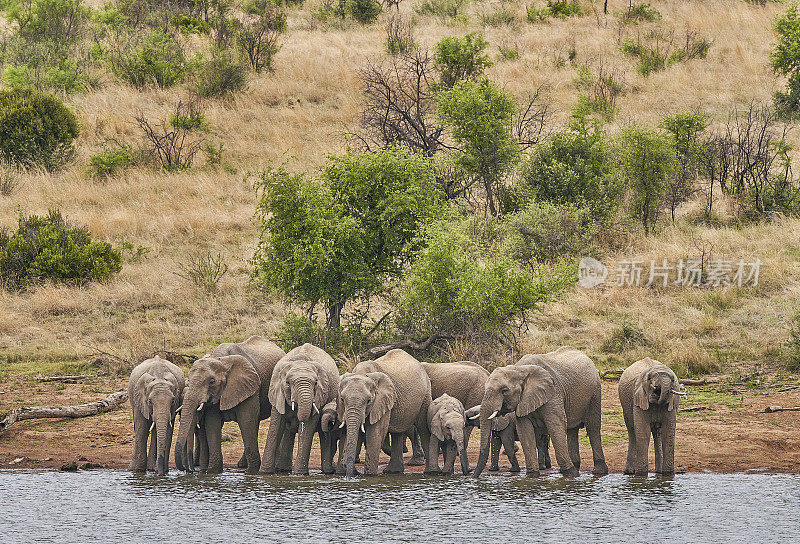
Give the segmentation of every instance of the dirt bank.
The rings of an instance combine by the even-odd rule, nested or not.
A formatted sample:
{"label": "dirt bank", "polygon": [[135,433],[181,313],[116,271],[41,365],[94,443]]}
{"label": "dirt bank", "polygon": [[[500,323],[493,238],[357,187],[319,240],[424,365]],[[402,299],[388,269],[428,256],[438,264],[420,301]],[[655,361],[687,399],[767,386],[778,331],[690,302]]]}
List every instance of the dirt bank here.
{"label": "dirt bank", "polygon": [[[738,384],[723,376],[719,384],[691,388],[682,408],[701,406],[701,410],[680,413],[677,435],[676,467],[678,471],[702,471],[739,472],[755,470],[800,473],[800,412],[763,413],[765,407],[777,405],[786,407],[800,405],[800,388],[796,379],[775,376],[759,378],[758,383]],[[0,435],[0,469],[21,468],[55,468],[72,461],[87,462],[112,468],[127,468],[132,446],[132,420],[129,405],[123,408],[94,417],[71,420],[35,420],[19,422]],[[20,405],[54,405],[77,404],[98,399],[126,385],[126,380],[98,377],[76,384],[40,383],[29,375],[4,375],[0,381],[0,414]],[[603,442],[609,467],[614,472],[622,471],[625,459],[627,440],[614,382],[604,382],[604,401]],[[234,465],[241,453],[242,445],[236,424],[227,423],[223,431],[232,439],[224,443],[223,452],[226,466]],[[583,468],[591,467],[591,454],[586,437],[582,436]],[[470,457],[473,463],[477,460],[478,442],[476,433],[470,444]],[[316,451],[312,455],[312,468],[319,468],[319,457]],[[268,422],[261,422],[261,443],[266,436]],[[503,455],[500,466],[509,466]]]}

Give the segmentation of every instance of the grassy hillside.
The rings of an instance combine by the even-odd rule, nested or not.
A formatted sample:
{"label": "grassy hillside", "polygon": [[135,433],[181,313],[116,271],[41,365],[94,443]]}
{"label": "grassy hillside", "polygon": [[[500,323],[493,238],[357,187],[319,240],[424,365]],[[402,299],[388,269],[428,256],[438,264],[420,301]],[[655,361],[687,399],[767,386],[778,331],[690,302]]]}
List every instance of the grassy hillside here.
{"label": "grassy hillside", "polygon": [[[358,70],[368,62],[386,61],[386,14],[367,27],[350,22],[329,27],[312,17],[321,0],[307,0],[303,5],[289,9],[288,30],[281,38],[274,71],[253,76],[246,90],[229,98],[203,100],[202,107],[209,126],[207,141],[224,144],[223,169],[198,167],[173,174],[137,167],[102,182],[87,175],[88,160],[111,138],[134,142],[140,137],[133,117],[139,112],[152,119],[164,119],[188,93],[185,87],[137,90],[102,72],[97,88],[66,98],[82,125],[75,160],[59,173],[19,173],[20,187],[9,196],[0,196],[0,226],[13,227],[19,213],[43,213],[54,207],[101,239],[146,248],[138,258],[129,251],[122,272],[112,281],[80,288],[48,285],[20,294],[0,291],[0,362],[6,370],[27,369],[43,364],[81,363],[97,349],[133,360],[161,349],[200,355],[218,341],[275,332],[286,306],[248,287],[247,263],[256,242],[254,175],[270,161],[287,162],[290,169],[307,170],[323,163],[327,155],[347,149],[345,134],[357,128],[362,100]],[[785,83],[772,73],[767,59],[775,39],[770,26],[785,5],[729,0],[651,2],[664,17],[655,24],[673,30],[679,42],[688,31],[712,42],[706,58],[677,63],[645,78],[637,73],[635,60],[619,51],[620,40],[636,37],[643,27],[620,22],[628,0],[609,0],[609,15],[602,15],[602,2],[583,1],[587,15],[532,24],[526,21],[527,1],[469,2],[457,19],[414,15],[415,0],[403,0],[399,10],[415,20],[414,34],[420,47],[431,48],[441,37],[482,31],[494,64],[486,73],[520,100],[541,86],[553,112],[552,129],[565,123],[577,101],[577,67],[610,71],[623,83],[616,116],[606,125],[610,133],[633,121],[653,126],[669,113],[700,110],[710,116],[712,125],[723,123],[733,108],[768,102]],[[786,368],[790,321],[800,308],[800,220],[788,218],[738,228],[695,225],[696,202],[681,208],[674,226],[664,220],[654,237],[631,233],[619,248],[605,250],[604,261],[610,265],[622,258],[679,260],[699,257],[698,242],[720,258],[759,258],[764,263],[758,288],[693,289],[673,286],[664,290],[612,286],[589,290],[576,287],[560,301],[545,305],[523,340],[523,348],[536,352],[569,343],[585,349],[603,365],[620,366],[647,354],[679,366],[685,372]],[[229,269],[215,294],[206,294],[176,273],[193,257],[206,252],[221,253]],[[515,13],[515,23],[493,27],[481,23],[499,9]],[[504,59],[498,48],[518,50],[518,58]],[[457,343],[450,348],[454,358],[464,349]]]}

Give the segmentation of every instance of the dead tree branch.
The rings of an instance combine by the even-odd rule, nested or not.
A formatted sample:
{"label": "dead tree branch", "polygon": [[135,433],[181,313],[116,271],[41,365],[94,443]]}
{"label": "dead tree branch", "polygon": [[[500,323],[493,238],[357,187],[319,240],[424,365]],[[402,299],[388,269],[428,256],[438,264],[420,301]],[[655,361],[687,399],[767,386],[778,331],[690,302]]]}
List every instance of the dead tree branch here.
{"label": "dead tree branch", "polygon": [[123,389],[109,395],[101,400],[82,405],[64,406],[21,407],[13,410],[4,418],[0,420],[0,434],[13,424],[22,420],[46,418],[77,418],[91,416],[107,412],[116,408],[128,400],[128,389]]}

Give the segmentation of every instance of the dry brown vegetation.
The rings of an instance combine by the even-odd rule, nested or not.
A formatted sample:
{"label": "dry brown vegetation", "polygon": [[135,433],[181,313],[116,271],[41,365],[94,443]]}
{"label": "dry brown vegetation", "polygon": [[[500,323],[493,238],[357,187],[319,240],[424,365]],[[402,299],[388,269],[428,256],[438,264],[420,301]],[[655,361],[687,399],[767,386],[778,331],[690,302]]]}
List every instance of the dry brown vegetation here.
{"label": "dry brown vegetation", "polygon": [[[367,61],[385,57],[385,13],[369,27],[324,28],[310,16],[321,0],[307,0],[303,6],[290,9],[288,32],[282,37],[273,72],[254,76],[245,92],[226,99],[204,101],[202,107],[211,130],[206,139],[225,144],[222,169],[203,168],[200,157],[195,169],[171,174],[138,167],[102,182],[86,174],[88,158],[112,138],[135,142],[140,137],[133,117],[139,112],[152,119],[164,118],[188,92],[183,88],[137,91],[105,74],[99,89],[67,99],[78,114],[82,129],[75,161],[62,172],[20,174],[21,185],[11,196],[0,196],[0,226],[13,226],[19,211],[29,215],[57,208],[73,222],[86,225],[97,238],[151,248],[139,259],[128,259],[120,275],[108,283],[84,287],[44,286],[22,294],[0,293],[0,371],[36,371],[42,362],[82,361],[97,348],[133,361],[160,348],[199,355],[223,339],[240,339],[254,333],[272,335],[286,307],[282,303],[248,287],[247,262],[252,255],[257,231],[253,219],[256,197],[250,177],[269,161],[287,162],[292,169],[311,169],[348,145],[343,135],[357,126],[361,104],[358,71]],[[416,16],[415,40],[428,49],[444,36],[480,30],[489,42],[494,65],[486,73],[520,99],[544,85],[554,113],[553,126],[564,123],[576,102],[575,67],[566,61],[572,47],[577,54],[575,64],[608,69],[621,76],[624,88],[610,132],[631,121],[653,125],[670,112],[699,110],[710,115],[713,123],[724,122],[731,109],[754,101],[766,103],[783,84],[769,69],[768,54],[774,41],[770,25],[783,6],[779,3],[756,4],[738,0],[652,2],[664,16],[658,24],[682,32],[688,28],[713,42],[707,58],[678,63],[645,79],[637,74],[634,61],[618,50],[619,36],[636,32],[636,27],[622,27],[619,15],[628,0],[609,1],[609,16],[602,15],[602,2],[582,2],[595,11],[587,15],[532,25],[525,20],[526,1],[484,2],[468,4],[465,17],[454,21]],[[663,291],[611,287],[593,290],[574,289],[563,300],[545,306],[522,344],[527,350],[545,350],[568,343],[584,348],[603,365],[621,366],[646,354],[675,363],[692,372],[760,366],[778,369],[790,319],[800,304],[800,219],[781,219],[740,229],[692,226],[692,206],[683,210],[676,224],[665,226],[652,238],[632,235],[623,249],[607,251],[607,263],[620,258],[697,258],[696,239],[711,243],[714,254],[724,258],[757,257],[764,261],[761,286],[754,289],[695,290],[676,287]],[[222,254],[228,269],[214,294],[204,292],[178,274],[181,264],[202,253]],[[620,352],[603,349],[622,323],[633,323],[644,336]],[[516,12],[518,21],[510,26],[482,27],[479,15],[502,7]],[[517,48],[518,59],[501,60],[497,46]],[[416,0],[403,0],[400,9],[411,17]]]}

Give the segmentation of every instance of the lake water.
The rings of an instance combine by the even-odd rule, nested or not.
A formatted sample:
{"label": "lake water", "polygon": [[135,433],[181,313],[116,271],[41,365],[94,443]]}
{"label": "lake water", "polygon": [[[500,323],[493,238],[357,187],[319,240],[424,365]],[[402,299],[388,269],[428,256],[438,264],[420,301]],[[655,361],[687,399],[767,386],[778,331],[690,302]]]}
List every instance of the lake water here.
{"label": "lake water", "polygon": [[745,474],[680,474],[671,479],[638,479],[616,474],[598,478],[585,474],[573,480],[554,475],[533,479],[502,474],[482,476],[478,481],[462,477],[430,477],[411,475],[345,480],[341,477],[247,476],[236,472],[215,476],[180,475],[174,471],[169,477],[138,476],[122,471],[101,470],[72,473],[49,471],[0,471],[0,541],[11,543],[34,542],[64,543],[161,541],[166,542],[497,542],[501,541],[598,542],[771,542],[797,542],[800,534],[800,475]]}

